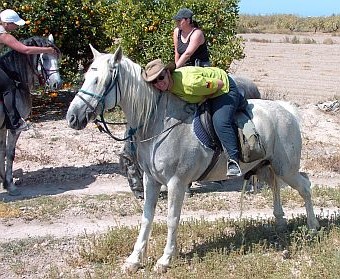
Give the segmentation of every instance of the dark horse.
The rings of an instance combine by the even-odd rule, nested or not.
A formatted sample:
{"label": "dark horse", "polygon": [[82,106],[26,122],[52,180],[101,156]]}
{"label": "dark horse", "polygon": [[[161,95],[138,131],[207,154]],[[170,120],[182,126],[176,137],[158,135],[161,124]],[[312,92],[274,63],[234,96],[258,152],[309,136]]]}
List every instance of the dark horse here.
{"label": "dark horse", "polygon": [[[32,102],[30,92],[34,87],[37,80],[42,85],[48,86],[51,89],[57,89],[61,84],[61,80],[59,72],[57,55],[45,54],[35,54],[27,55],[11,50],[0,57],[0,66],[16,84],[17,89],[15,99],[16,107],[22,118],[27,118],[31,112]],[[15,155],[15,147],[20,134],[6,128],[5,113],[4,111],[3,96],[0,96],[0,176],[4,188],[8,191],[10,195],[17,195],[21,193],[13,183],[13,163]],[[58,49],[54,44],[53,36],[51,34],[48,39],[41,37],[33,37],[23,41],[24,44],[30,46],[51,47]]]}

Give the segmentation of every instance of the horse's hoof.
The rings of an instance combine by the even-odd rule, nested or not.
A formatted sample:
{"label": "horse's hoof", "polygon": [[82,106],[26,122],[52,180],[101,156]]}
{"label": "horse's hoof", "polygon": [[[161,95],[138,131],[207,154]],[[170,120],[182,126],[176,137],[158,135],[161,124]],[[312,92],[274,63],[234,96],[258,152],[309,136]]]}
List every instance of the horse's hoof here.
{"label": "horse's hoof", "polygon": [[141,266],[139,263],[133,263],[125,262],[121,269],[122,272],[126,274],[132,274],[136,273]]}
{"label": "horse's hoof", "polygon": [[166,273],[169,267],[169,266],[161,264],[159,264],[157,263],[154,267],[154,271],[160,274],[162,273]]}
{"label": "horse's hoof", "polygon": [[287,230],[288,224],[286,219],[284,218],[279,218],[281,219],[277,219],[275,225],[276,230],[279,232],[285,232]]}
{"label": "horse's hoof", "polygon": [[13,189],[8,189],[8,194],[11,196],[17,196],[21,195],[21,191],[17,188]]}
{"label": "horse's hoof", "polygon": [[312,231],[317,232],[320,227],[320,225],[318,221],[317,220],[316,218],[314,221],[308,222],[307,220],[308,228]]}

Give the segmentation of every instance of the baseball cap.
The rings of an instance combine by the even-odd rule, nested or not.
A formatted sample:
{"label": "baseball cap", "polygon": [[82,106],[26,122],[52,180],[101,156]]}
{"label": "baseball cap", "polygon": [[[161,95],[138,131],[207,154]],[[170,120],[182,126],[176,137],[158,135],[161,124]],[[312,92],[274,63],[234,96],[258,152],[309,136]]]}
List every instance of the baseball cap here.
{"label": "baseball cap", "polygon": [[150,82],[154,80],[160,75],[163,70],[167,69],[171,71],[175,70],[176,66],[174,63],[170,63],[166,65],[160,60],[162,59],[157,59],[148,63],[142,73],[142,76],[145,81]]}
{"label": "baseball cap", "polygon": [[193,13],[190,9],[184,8],[182,8],[182,10],[181,8],[173,18],[175,20],[179,20],[185,18],[192,18],[193,14]]}
{"label": "baseball cap", "polygon": [[0,13],[0,18],[2,22],[9,23],[13,23],[20,26],[25,25],[25,21],[21,18],[19,16],[14,10],[10,9],[6,9]]}

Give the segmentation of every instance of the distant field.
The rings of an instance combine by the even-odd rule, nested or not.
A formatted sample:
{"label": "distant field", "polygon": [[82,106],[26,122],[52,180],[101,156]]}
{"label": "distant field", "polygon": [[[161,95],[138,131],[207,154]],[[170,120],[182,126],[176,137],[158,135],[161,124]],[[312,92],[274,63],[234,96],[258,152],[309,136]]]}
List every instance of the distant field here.
{"label": "distant field", "polygon": [[[340,55],[340,37],[329,34],[307,33],[294,34],[290,35],[282,34],[270,34],[249,33],[240,35],[245,39],[245,59],[239,61],[235,61],[231,66],[230,71],[238,75],[247,77],[256,82],[262,92],[270,95],[274,94],[278,96],[295,102],[299,104],[310,103],[332,99],[336,96],[339,98],[340,92],[340,79],[339,75]],[[295,39],[299,43],[293,43]]]}

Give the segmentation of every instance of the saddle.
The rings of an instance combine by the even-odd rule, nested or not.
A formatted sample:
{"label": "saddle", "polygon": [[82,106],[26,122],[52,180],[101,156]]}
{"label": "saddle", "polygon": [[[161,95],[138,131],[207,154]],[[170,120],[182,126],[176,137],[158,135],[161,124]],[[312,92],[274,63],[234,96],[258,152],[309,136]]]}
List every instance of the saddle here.
{"label": "saddle", "polygon": [[[238,131],[238,137],[240,156],[240,160],[245,163],[249,163],[264,158],[266,153],[260,137],[250,116],[246,110],[239,110],[235,116],[235,121]],[[202,175],[199,180],[203,179],[210,171],[214,166],[223,150],[220,142],[213,127],[210,107],[208,102],[205,102],[200,105],[196,111],[193,122],[193,129],[195,134],[198,139],[204,146],[213,150],[214,154],[211,162],[208,168]]]}

